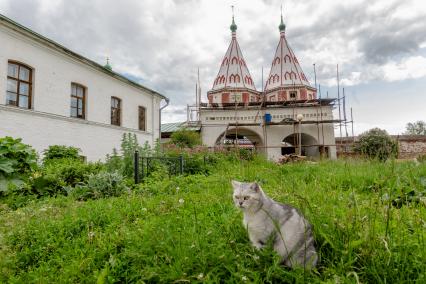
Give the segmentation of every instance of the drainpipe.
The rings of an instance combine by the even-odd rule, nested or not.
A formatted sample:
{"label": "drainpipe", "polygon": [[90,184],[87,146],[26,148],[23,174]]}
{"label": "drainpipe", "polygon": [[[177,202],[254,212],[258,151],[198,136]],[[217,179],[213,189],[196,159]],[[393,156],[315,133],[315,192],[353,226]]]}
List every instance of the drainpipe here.
{"label": "drainpipe", "polygon": [[[165,106],[159,108],[159,141],[161,144],[161,113],[164,108],[168,106],[170,101],[169,98],[164,98],[165,102],[166,100],[166,105],[163,105]],[[160,106],[161,104],[162,99],[160,102]]]}

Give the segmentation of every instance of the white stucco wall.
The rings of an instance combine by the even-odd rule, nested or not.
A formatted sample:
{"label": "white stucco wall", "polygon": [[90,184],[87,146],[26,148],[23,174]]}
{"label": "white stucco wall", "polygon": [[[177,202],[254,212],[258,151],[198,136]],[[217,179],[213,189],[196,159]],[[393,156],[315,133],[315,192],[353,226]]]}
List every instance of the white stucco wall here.
{"label": "white stucco wall", "polygon": [[[114,147],[119,148],[122,133],[129,132],[137,133],[141,145],[147,140],[152,145],[159,136],[160,123],[159,118],[160,97],[115,78],[79,60],[45,45],[31,38],[20,34],[0,24],[0,137],[5,135],[24,138],[24,142],[34,146],[38,150],[43,150],[49,145],[57,144],[72,145],[81,148],[84,156],[91,160],[103,159]],[[20,111],[5,106],[6,100],[7,66],[9,60],[21,62],[33,68],[33,85],[32,110]],[[82,121],[70,118],[70,98],[72,81],[86,87],[86,119]],[[120,98],[122,103],[122,122],[120,127],[110,125],[111,95]],[[138,131],[138,106],[146,107],[146,131]]]}
{"label": "white stucco wall", "polygon": [[[280,122],[286,117],[291,117],[296,118],[299,113],[305,116],[303,120],[317,121],[317,117],[321,121],[321,112],[323,113],[322,120],[333,120],[332,107],[298,107],[294,108],[284,107],[279,108],[271,108],[260,110],[254,108],[239,109],[235,110],[231,109],[202,109],[200,115],[202,126],[201,134],[203,143],[207,146],[214,147],[218,137],[224,133],[228,123],[237,123],[242,124],[237,128],[244,130],[250,130],[253,134],[258,136],[261,141],[259,145],[266,146],[266,153],[268,158],[272,160],[278,160],[281,156],[281,143],[286,137],[295,133],[293,125],[266,125],[266,135],[264,135],[263,128],[264,114],[268,113],[272,115],[272,122]],[[334,131],[333,124],[329,123],[319,124],[318,128],[316,124],[302,124],[301,128],[301,132],[313,137],[317,142],[317,144],[323,144],[327,146],[329,150],[328,154],[330,158],[336,159]],[[236,128],[230,126],[227,131],[231,131]],[[257,125],[246,126],[251,123]]]}

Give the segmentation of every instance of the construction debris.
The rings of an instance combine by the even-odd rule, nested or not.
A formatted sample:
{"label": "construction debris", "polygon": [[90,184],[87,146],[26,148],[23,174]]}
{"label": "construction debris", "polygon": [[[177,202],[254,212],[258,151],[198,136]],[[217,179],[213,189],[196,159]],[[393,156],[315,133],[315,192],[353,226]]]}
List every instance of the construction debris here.
{"label": "construction debris", "polygon": [[279,164],[284,164],[297,162],[306,161],[307,156],[303,156],[294,154],[286,154],[288,155],[283,155],[278,161]]}

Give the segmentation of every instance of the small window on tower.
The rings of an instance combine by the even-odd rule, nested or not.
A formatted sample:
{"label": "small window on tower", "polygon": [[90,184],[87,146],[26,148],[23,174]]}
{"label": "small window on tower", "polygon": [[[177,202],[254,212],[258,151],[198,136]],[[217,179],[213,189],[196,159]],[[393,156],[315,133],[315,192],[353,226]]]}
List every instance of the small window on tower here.
{"label": "small window on tower", "polygon": [[297,92],[293,91],[292,90],[289,94],[291,99],[296,99]]}

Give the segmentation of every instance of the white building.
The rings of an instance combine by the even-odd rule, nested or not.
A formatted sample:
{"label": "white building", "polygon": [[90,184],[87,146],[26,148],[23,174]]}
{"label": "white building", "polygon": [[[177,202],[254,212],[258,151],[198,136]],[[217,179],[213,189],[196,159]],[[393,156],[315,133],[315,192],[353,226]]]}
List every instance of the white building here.
{"label": "white building", "polygon": [[230,27],[232,36],[230,44],[220,65],[219,71],[213,83],[212,89],[207,92],[208,104],[202,104],[198,106],[202,140],[204,144],[210,147],[236,147],[253,148],[266,155],[269,159],[277,160],[284,154],[297,153],[308,156],[317,157],[322,156],[332,158],[336,158],[336,149],[335,144],[333,111],[335,99],[318,99],[316,89],[311,86],[286,38],[283,20],[281,15],[281,22],[279,26],[280,38],[272,61],[270,73],[266,79],[265,88],[260,93],[256,89],[238,43],[236,35],[237,27],[233,19]]}
{"label": "white building", "polygon": [[147,142],[152,145],[160,136],[160,122],[161,110],[160,105],[163,99],[168,103],[168,99],[159,93],[130,80],[119,74],[113,72],[109,64],[102,66],[70,50],[65,47],[30,30],[5,17],[0,14],[0,137],[9,136],[22,138],[24,143],[31,145],[40,152],[50,145],[65,145],[78,147],[82,150],[81,154],[89,160],[97,160],[102,159],[115,148],[119,148],[123,133],[135,133],[140,144]]}

